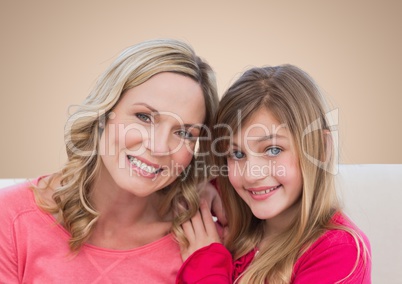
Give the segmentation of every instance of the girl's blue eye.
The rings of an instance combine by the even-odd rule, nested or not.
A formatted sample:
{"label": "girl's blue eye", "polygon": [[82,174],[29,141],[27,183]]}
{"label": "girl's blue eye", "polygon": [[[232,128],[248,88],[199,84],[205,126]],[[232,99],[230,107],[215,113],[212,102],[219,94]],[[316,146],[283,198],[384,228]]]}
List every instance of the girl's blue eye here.
{"label": "girl's blue eye", "polygon": [[235,150],[236,151],[233,151],[230,155],[231,158],[239,160],[240,159],[244,158],[245,156],[245,154],[243,152]]}
{"label": "girl's blue eye", "polygon": [[138,113],[134,115],[142,121],[146,122],[150,122],[152,121],[150,116],[146,114],[142,113]]}
{"label": "girl's blue eye", "polygon": [[274,156],[274,157],[279,155],[282,151],[279,147],[270,147],[266,152],[268,156]]}

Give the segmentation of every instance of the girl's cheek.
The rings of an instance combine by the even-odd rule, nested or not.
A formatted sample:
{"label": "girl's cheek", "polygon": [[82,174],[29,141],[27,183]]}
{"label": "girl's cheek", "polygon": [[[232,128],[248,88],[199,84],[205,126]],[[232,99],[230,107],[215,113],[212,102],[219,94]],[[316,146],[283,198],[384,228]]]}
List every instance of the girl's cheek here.
{"label": "girl's cheek", "polygon": [[228,177],[230,182],[234,188],[238,188],[241,187],[241,178],[239,174],[237,173],[236,172],[235,168],[235,164],[233,161],[231,162],[228,161]]}
{"label": "girl's cheek", "polygon": [[296,164],[294,161],[293,155],[289,152],[287,152],[271,161],[270,162],[270,166],[271,174],[272,176],[277,178],[286,177],[294,171],[294,166],[296,166]]}
{"label": "girl's cheek", "polygon": [[277,163],[278,164],[274,164],[271,168],[271,172],[270,175],[271,175],[278,178],[282,177],[286,177],[288,173],[288,169],[289,170],[287,166],[283,164]]}

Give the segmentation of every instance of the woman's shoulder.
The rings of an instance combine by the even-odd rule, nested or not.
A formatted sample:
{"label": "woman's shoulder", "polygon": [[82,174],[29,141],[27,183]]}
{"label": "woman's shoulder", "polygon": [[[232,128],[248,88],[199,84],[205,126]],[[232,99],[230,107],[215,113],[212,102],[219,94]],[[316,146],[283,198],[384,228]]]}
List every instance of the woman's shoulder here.
{"label": "woman's shoulder", "polygon": [[8,215],[16,217],[20,212],[31,209],[35,208],[34,196],[32,188],[37,185],[39,178],[32,180],[27,180],[24,182],[10,186],[0,189],[0,214],[4,217],[4,215]]}
{"label": "woman's shoulder", "polygon": [[30,194],[32,186],[36,185],[38,179],[33,180],[29,180],[27,179],[26,181],[22,182],[12,185],[10,185],[1,189],[0,190],[0,199],[5,202],[6,201],[12,202],[17,200],[22,201]]}

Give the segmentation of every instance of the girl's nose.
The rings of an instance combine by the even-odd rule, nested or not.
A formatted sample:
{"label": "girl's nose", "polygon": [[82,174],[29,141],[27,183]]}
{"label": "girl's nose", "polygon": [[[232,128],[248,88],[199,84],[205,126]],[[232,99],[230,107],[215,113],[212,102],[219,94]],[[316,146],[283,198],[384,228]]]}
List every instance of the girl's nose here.
{"label": "girl's nose", "polygon": [[249,159],[246,161],[245,166],[244,173],[243,177],[247,183],[252,184],[265,178],[270,175],[269,174],[269,170],[270,171],[269,167],[266,163],[259,161],[258,157],[254,157],[256,158]]}

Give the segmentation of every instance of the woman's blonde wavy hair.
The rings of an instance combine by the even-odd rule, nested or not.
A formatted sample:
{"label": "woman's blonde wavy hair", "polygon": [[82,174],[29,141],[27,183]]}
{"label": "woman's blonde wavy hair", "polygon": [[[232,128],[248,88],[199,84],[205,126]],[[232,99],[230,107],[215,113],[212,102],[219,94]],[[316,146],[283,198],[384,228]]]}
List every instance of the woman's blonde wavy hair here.
{"label": "woman's blonde wavy hair", "polygon": [[[211,126],[218,104],[218,100],[215,76],[211,67],[196,55],[191,46],[181,41],[170,39],[157,39],[140,43],[124,50],[105,72],[99,78],[94,88],[85,100],[68,119],[65,129],[65,139],[68,161],[59,173],[53,175],[49,183],[56,177],[61,178],[61,186],[55,189],[53,196],[56,206],[47,205],[40,197],[36,191],[36,198],[39,206],[51,213],[57,214],[60,222],[71,234],[69,245],[72,252],[77,252],[90,236],[99,215],[91,203],[91,191],[96,189],[92,188],[95,178],[100,172],[101,159],[98,153],[99,141],[102,129],[99,123],[105,124],[111,111],[126,91],[147,81],[153,76],[162,72],[172,72],[187,76],[199,83],[204,95],[206,114],[204,123],[206,127],[201,130],[200,137],[207,135],[207,129]],[[160,214],[164,215],[168,212],[173,212],[172,231],[180,243],[188,244],[180,225],[193,216],[198,209],[199,204],[196,185],[208,177],[197,175],[195,171],[195,162],[209,164],[209,156],[192,158],[185,178],[179,177],[170,186],[158,192],[165,195],[165,201],[160,209]],[[209,146],[206,142],[200,144],[200,151],[205,151]]]}
{"label": "woman's blonde wavy hair", "polygon": [[[216,125],[227,125],[223,127],[214,127],[213,138],[230,137],[229,130],[236,133],[240,125],[246,123],[257,110],[263,108],[271,112],[280,124],[285,124],[291,134],[299,162],[303,180],[303,189],[298,214],[286,231],[275,237],[266,247],[262,248],[251,264],[236,283],[290,283],[294,264],[301,255],[327,229],[340,229],[348,232],[354,237],[358,250],[362,241],[358,233],[350,229],[333,223],[331,219],[340,209],[334,184],[333,165],[334,149],[324,107],[325,103],[318,89],[311,78],[303,71],[293,65],[283,65],[274,67],[253,68],[245,72],[227,91],[221,99],[215,122]],[[221,191],[229,227],[229,233],[225,240],[225,244],[235,259],[240,257],[252,250],[260,243],[264,235],[263,220],[257,219],[246,204],[239,196],[231,185],[225,174],[218,177],[218,184]],[[228,148],[228,140],[220,139],[216,144],[217,155],[215,163],[221,168],[225,168],[227,164],[225,154]],[[238,116],[240,112],[241,116],[240,122]]]}

